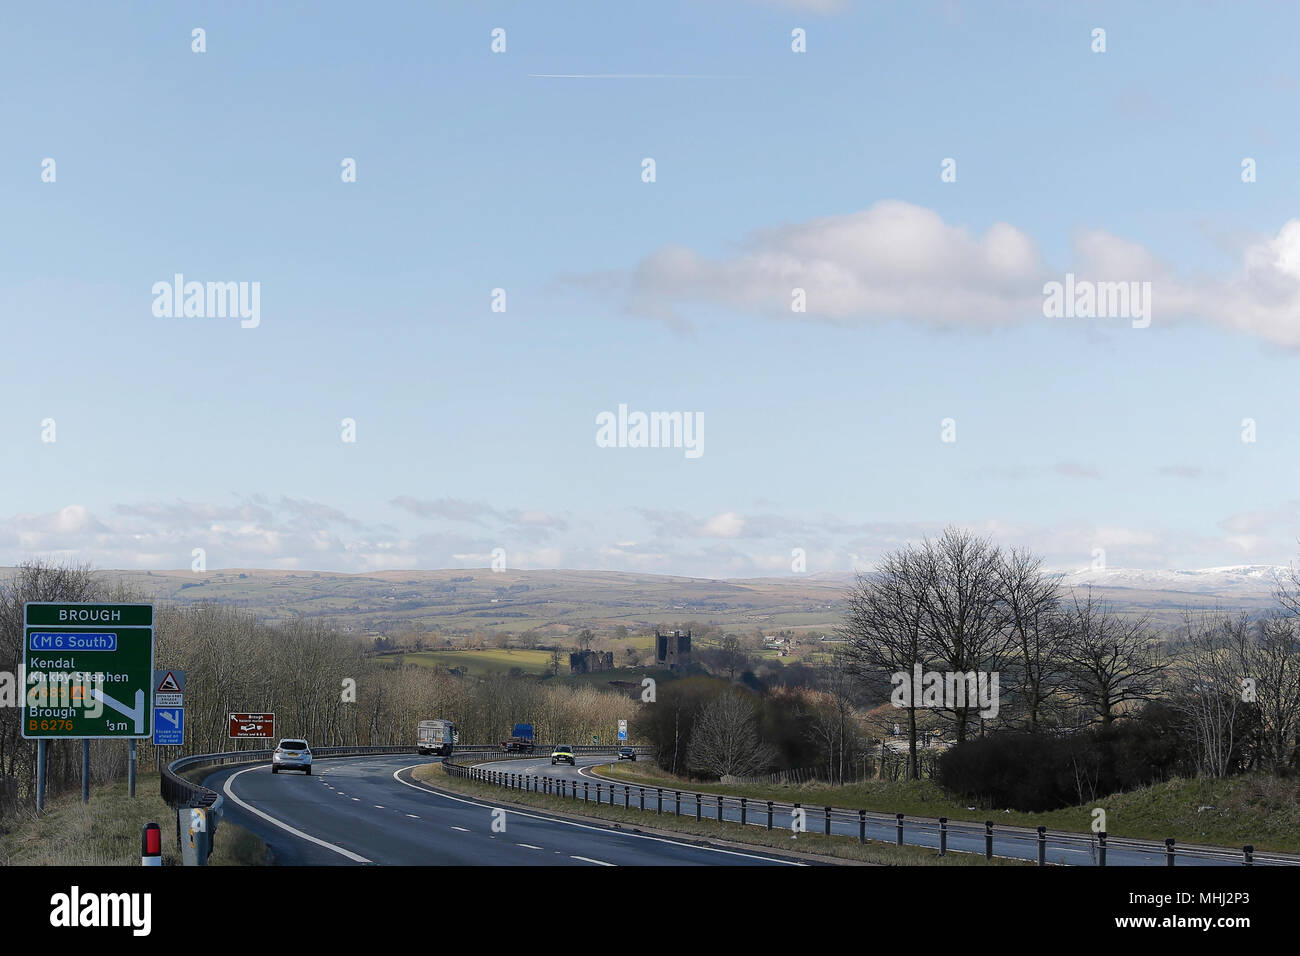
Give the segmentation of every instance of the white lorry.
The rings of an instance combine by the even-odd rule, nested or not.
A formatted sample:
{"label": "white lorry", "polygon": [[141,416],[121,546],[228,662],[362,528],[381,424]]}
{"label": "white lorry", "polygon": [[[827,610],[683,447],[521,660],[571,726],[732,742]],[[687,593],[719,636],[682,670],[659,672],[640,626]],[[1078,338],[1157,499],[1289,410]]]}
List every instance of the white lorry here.
{"label": "white lorry", "polygon": [[437,754],[445,757],[450,756],[453,750],[455,739],[455,726],[451,721],[438,719],[420,721],[417,730],[417,750],[420,755]]}

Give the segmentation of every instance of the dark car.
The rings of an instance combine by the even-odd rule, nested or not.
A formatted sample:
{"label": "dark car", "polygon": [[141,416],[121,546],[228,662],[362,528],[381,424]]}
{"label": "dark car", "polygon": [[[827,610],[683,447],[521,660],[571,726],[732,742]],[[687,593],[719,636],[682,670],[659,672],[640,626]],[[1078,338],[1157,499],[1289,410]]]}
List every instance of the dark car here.
{"label": "dark car", "polygon": [[618,756],[618,760],[629,759],[636,762],[637,757],[634,749],[630,747],[624,746],[619,749]]}

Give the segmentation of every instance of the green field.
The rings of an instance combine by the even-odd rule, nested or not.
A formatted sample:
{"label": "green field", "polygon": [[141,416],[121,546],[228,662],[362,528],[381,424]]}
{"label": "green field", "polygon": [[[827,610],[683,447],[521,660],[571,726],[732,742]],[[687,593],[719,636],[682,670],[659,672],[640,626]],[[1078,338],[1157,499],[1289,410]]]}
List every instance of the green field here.
{"label": "green field", "polygon": [[[551,652],[540,650],[508,649],[493,648],[480,650],[442,650],[383,655],[376,658],[380,662],[395,663],[399,662],[414,666],[429,668],[463,668],[467,674],[478,675],[505,673],[517,668],[528,674],[545,674],[550,670]],[[568,672],[567,653],[562,655],[561,671]]]}

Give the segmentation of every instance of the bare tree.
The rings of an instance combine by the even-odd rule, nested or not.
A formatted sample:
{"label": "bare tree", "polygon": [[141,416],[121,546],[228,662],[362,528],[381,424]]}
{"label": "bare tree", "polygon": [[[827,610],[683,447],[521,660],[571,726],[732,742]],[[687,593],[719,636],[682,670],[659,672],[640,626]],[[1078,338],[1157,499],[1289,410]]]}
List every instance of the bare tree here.
{"label": "bare tree", "polygon": [[[939,666],[958,674],[998,671],[1004,666],[1011,643],[1006,627],[1008,616],[1001,589],[1001,555],[988,539],[976,536],[963,529],[949,528],[935,541],[926,540],[916,553],[915,560],[923,586],[920,595],[923,618],[924,645],[929,658]],[[957,744],[966,740],[972,710],[978,710],[968,694],[960,701],[946,701],[940,713],[952,715]]]}
{"label": "bare tree", "polygon": [[1250,705],[1244,698],[1242,681],[1247,665],[1251,626],[1246,613],[1230,614],[1217,613],[1185,615],[1176,665],[1172,668],[1175,706],[1185,715],[1196,738],[1198,754],[1198,774],[1222,778],[1236,769],[1241,745],[1242,715]]}
{"label": "bare tree", "polygon": [[[28,602],[83,602],[109,599],[131,599],[130,595],[117,594],[86,565],[62,564],[40,561],[22,563],[0,587],[0,670],[18,675],[23,658],[24,605]],[[2,707],[0,711],[0,765],[4,774],[0,783],[7,810],[33,792],[35,753],[34,746],[21,738],[20,708]],[[51,741],[48,750],[48,782],[51,795],[72,784],[73,776],[72,741]],[[26,687],[16,689],[25,695]]]}
{"label": "bare tree", "polygon": [[1261,758],[1269,764],[1275,772],[1290,764],[1294,766],[1300,756],[1295,745],[1300,724],[1300,637],[1297,633],[1297,621],[1289,618],[1271,617],[1255,622],[1251,641],[1247,645],[1242,677],[1251,679],[1261,722]]}
{"label": "bare tree", "polygon": [[1112,723],[1126,704],[1149,701],[1155,696],[1166,665],[1160,660],[1146,614],[1132,619],[1118,615],[1103,602],[1094,600],[1090,590],[1082,601],[1076,592],[1066,614],[1066,634],[1061,646],[1066,665],[1066,688],[1105,725]]}
{"label": "bare tree", "polygon": [[732,634],[728,634],[723,637],[720,643],[720,649],[718,658],[720,666],[727,671],[729,680],[734,682],[737,670],[743,670],[748,664],[748,655],[744,652],[739,638]]}
{"label": "bare tree", "polygon": [[999,567],[1000,586],[1007,613],[1007,627],[1012,639],[1016,661],[1017,694],[1025,711],[1026,729],[1031,733],[1039,732],[1044,710],[1058,693],[1066,665],[1061,650],[1067,632],[1060,611],[1059,584],[1042,572],[1040,559],[1027,551],[1012,549],[1005,556]]}
{"label": "bare tree", "polygon": [[[877,685],[902,672],[910,682],[914,665],[924,664],[923,631],[925,614],[922,596],[927,586],[923,578],[923,567],[911,549],[887,554],[872,574],[859,576],[847,599],[847,618],[837,631],[848,642],[842,657],[844,670],[871,685]],[[906,773],[909,779],[919,779],[917,748],[917,708],[920,702],[909,696],[906,708],[909,747]]]}
{"label": "bare tree", "polygon": [[708,702],[697,717],[691,732],[690,760],[692,769],[718,776],[743,776],[755,774],[768,768],[772,761],[772,750],[760,740],[757,728],[755,707],[745,694],[726,691]]}

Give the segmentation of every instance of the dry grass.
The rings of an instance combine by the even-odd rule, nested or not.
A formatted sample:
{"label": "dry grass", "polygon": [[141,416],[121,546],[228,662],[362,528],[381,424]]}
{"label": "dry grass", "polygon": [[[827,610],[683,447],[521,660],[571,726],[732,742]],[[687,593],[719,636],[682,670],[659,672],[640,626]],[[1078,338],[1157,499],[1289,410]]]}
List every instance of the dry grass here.
{"label": "dry grass", "polygon": [[[164,865],[181,865],[176,838],[176,813],[160,799],[157,776],[140,775],[135,799],[128,798],[126,783],[94,787],[89,805],[81,804],[79,791],[48,801],[46,812],[38,817],[32,809],[7,819],[0,840],[0,864],[36,866],[140,866],[141,829],[151,821],[161,827]],[[259,838],[225,821],[219,828],[209,865],[257,865],[266,862],[266,846]]]}

